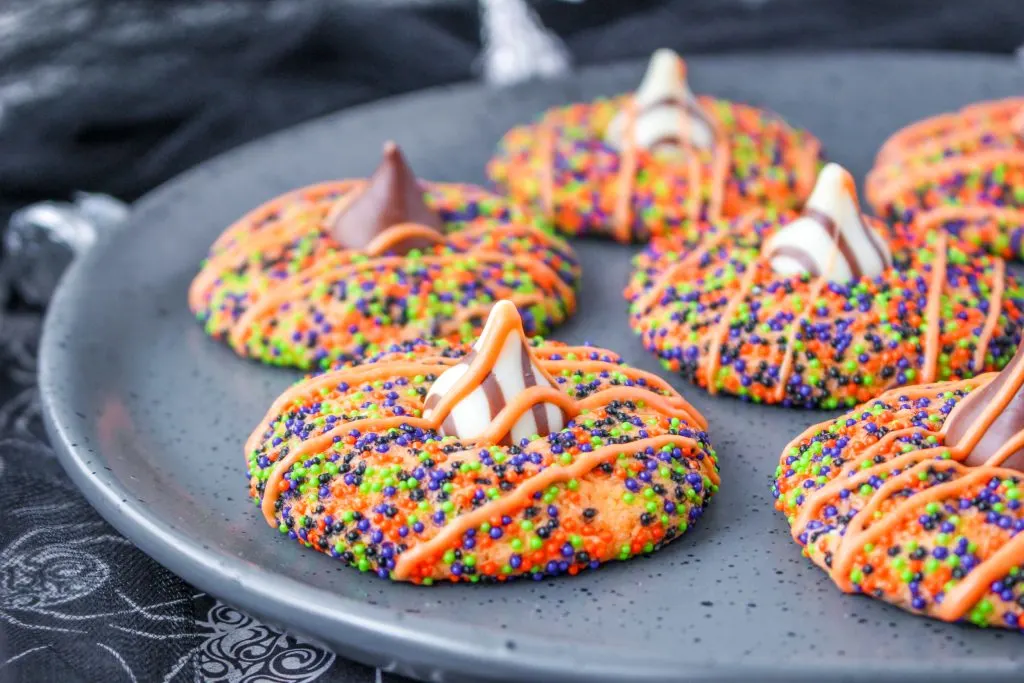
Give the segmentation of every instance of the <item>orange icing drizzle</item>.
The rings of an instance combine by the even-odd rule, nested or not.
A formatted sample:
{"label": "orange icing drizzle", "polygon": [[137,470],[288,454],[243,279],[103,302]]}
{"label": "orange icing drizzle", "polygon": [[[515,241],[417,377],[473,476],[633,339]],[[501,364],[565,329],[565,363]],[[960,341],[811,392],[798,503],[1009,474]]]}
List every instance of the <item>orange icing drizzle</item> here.
{"label": "orange icing drizzle", "polygon": [[[984,119],[983,123],[1001,130],[1007,127],[1016,131],[1024,144],[1024,97],[1009,98],[975,103],[958,112],[942,114],[905,127],[887,140],[877,155],[874,167],[867,175],[866,185],[871,202],[877,206],[889,203],[913,186],[920,186],[954,172],[966,172],[1003,163],[1024,166],[1024,147],[1013,150],[986,150],[909,168],[906,161],[941,154],[945,149],[977,138],[981,132],[971,125],[976,119]],[[946,205],[924,210],[913,218],[913,224],[926,231],[944,222],[954,220],[990,220],[1024,224],[1024,210],[995,206]]]}
{"label": "orange icing drizzle", "polygon": [[900,173],[882,183],[874,173],[869,174],[868,181],[872,188],[872,200],[876,205],[889,203],[909,188],[918,186],[937,180],[952,173],[967,172],[980,168],[985,168],[1003,163],[1010,165],[1024,165],[1024,150],[995,149],[962,156],[952,157],[917,167],[902,168]]}
{"label": "orange icing drizzle", "polygon": [[[218,252],[209,257],[203,267],[193,280],[189,292],[189,302],[193,309],[197,309],[202,305],[204,295],[223,270],[235,264],[248,253],[260,252],[266,247],[296,239],[309,229],[309,223],[302,220],[286,220],[288,211],[297,214],[307,209],[311,214],[310,222],[318,222],[324,210],[316,204],[332,194],[340,193],[344,196],[352,194],[364,184],[364,180],[344,180],[317,184],[283,194],[261,205],[228,227],[213,244],[210,252]],[[250,233],[251,226],[269,221],[275,216],[280,218],[272,225]]]}
{"label": "orange icing drizzle", "polygon": [[1005,287],[1005,262],[997,257],[994,261],[993,283],[989,297],[989,307],[984,325],[978,339],[978,343],[973,360],[973,365],[976,372],[984,367],[985,357],[989,345],[994,334],[995,328],[1002,311],[1001,303]]}
{"label": "orange icing drizzle", "polygon": [[939,318],[941,299],[947,272],[947,251],[948,235],[944,232],[939,234],[936,240],[935,257],[932,263],[932,272],[928,287],[928,293],[925,310],[927,325],[925,336],[925,356],[922,369],[922,380],[927,383],[935,381],[939,350],[939,335],[940,331]]}
{"label": "orange icing drizzle", "polygon": [[[785,348],[783,359],[780,365],[779,378],[775,393],[775,400],[780,401],[784,398],[786,385],[794,363],[795,353],[794,348],[796,336],[802,325],[828,281],[824,274],[830,270],[835,260],[839,256],[838,237],[839,226],[837,222],[832,235],[833,248],[830,253],[822,275],[816,280],[808,291],[806,301],[787,332],[786,337],[787,342]],[[848,191],[853,191],[852,199],[856,202],[855,189],[852,185],[852,180],[847,175],[846,184]],[[871,240],[870,232],[866,236]],[[871,227],[866,227],[869,232]]]}
{"label": "orange icing drizzle", "polygon": [[[470,529],[475,528],[495,517],[508,514],[529,504],[533,494],[550,486],[583,476],[605,461],[616,457],[621,453],[635,453],[648,447],[658,448],[668,445],[700,447],[696,440],[677,435],[662,435],[625,444],[605,446],[580,456],[570,466],[550,465],[524,482],[507,496],[489,502],[454,519],[440,530],[434,537],[409,549],[398,558],[394,571],[395,578],[400,579],[406,578],[412,567],[458,539]],[[718,477],[712,468],[705,473],[713,483],[718,484]]]}
{"label": "orange icing drizzle", "polygon": [[[1024,431],[1017,434],[980,466],[969,467],[962,464],[995,420],[1024,384],[1024,362],[1014,367],[1009,376],[959,442],[913,451],[872,467],[860,469],[862,463],[871,462],[876,455],[900,437],[916,433],[931,434],[927,429],[912,427],[892,431],[866,449],[835,478],[806,497],[792,523],[792,536],[797,539],[817,512],[833,496],[843,489],[853,489],[877,474],[892,474],[860,511],[851,519],[834,552],[830,575],[839,588],[849,593],[855,589],[848,576],[858,554],[863,547],[903,524],[921,505],[959,494],[990,478],[1020,477],[1021,472],[998,467],[1002,462],[1024,444]],[[1019,533],[976,567],[959,583],[944,595],[934,612],[938,618],[948,621],[961,619],[983,595],[990,585],[1014,567],[1024,563],[1024,533]],[[902,491],[912,485],[918,473],[930,467],[940,467],[961,473],[960,478],[916,492],[893,506],[884,518],[864,528],[889,495]],[[998,373],[989,373],[973,380],[907,387],[900,390],[909,400],[931,396],[940,388],[955,391],[992,381]],[[978,393],[964,397],[947,417],[938,435],[944,436],[954,416]],[[786,452],[822,430],[816,424],[787,446]],[[951,461],[936,459],[945,452],[950,452]],[[895,474],[895,470],[915,461],[920,462]]]}
{"label": "orange icing drizzle", "polygon": [[[643,380],[655,390],[670,392],[668,396],[652,392],[643,399],[653,405],[658,401],[665,401],[666,412],[682,412],[688,421],[702,429],[707,429],[707,421],[697,410],[660,377],[649,372],[604,361],[550,360],[547,356],[557,354],[601,352],[595,347],[563,347],[554,346],[540,349],[531,348],[539,368],[547,373],[569,370],[600,373],[606,371],[619,373],[634,381]],[[353,385],[386,379],[395,376],[394,363],[381,363],[372,365],[343,368],[293,385],[275,400],[258,427],[252,433],[244,446],[247,452],[254,450],[260,445],[264,431],[270,427],[274,417],[284,411],[291,402],[310,393],[335,386],[343,382]],[[417,375],[441,371],[459,362],[457,358],[436,357],[431,363],[403,362],[401,368],[403,373]],[[603,398],[618,390],[613,387],[598,393]],[[584,405],[591,397],[579,402]]]}
{"label": "orange icing drizzle", "polygon": [[[789,442],[785,447],[784,452],[788,452],[792,449],[797,447],[804,441],[812,437],[821,431],[821,424],[812,424],[800,434]],[[951,391],[955,391],[959,389],[972,386],[980,379],[984,377],[984,375],[972,379],[949,382],[942,382],[941,386]],[[932,390],[941,385],[935,384],[923,384],[916,385],[919,390],[924,391]],[[897,433],[891,431],[887,437]]]}
{"label": "orange icing drizzle", "polygon": [[638,162],[638,151],[635,139],[635,130],[637,114],[635,101],[630,100],[625,106],[626,123],[623,138],[623,148],[621,152],[615,206],[613,216],[613,233],[616,239],[623,242],[628,241],[632,219],[632,202],[633,188]]}
{"label": "orange icing drizzle", "polygon": [[[655,302],[662,293],[681,275],[689,268],[699,263],[702,258],[720,245],[729,235],[729,231],[722,230],[684,258],[668,267],[649,289],[634,301],[634,306],[636,310],[642,311]],[[737,225],[737,232],[741,232],[741,228],[748,223],[752,223],[754,219],[753,214],[746,214]]]}
{"label": "orange icing drizzle", "polygon": [[991,220],[1005,224],[1013,224],[1018,223],[1024,226],[1024,209],[1008,207],[965,205],[942,205],[922,212],[914,217],[913,224],[915,228],[921,232],[927,232],[940,227],[945,223],[958,220],[971,221]]}
{"label": "orange icing drizzle", "polygon": [[[941,143],[950,140],[949,134],[954,134],[952,140],[969,139],[975,131],[965,131],[961,133],[963,121],[987,114],[989,119],[999,121],[1013,117],[1018,111],[1024,111],[1024,98],[1008,98],[1006,99],[976,103],[963,108],[958,112],[948,112],[931,117],[906,126],[888,139],[877,154],[877,163],[884,163],[913,151],[940,151],[944,148]],[[942,136],[944,140],[931,140]]]}
{"label": "orange icing drizzle", "polygon": [[538,180],[541,206],[545,216],[554,217],[555,207],[554,196],[554,178],[555,134],[554,127],[542,123],[538,126],[540,167]]}
{"label": "orange icing drizzle", "polygon": [[[939,317],[948,264],[947,254],[948,234],[940,233],[935,240],[932,273],[929,282],[925,314],[927,325],[925,332],[925,351],[922,370],[922,385],[936,380],[940,342]],[[731,322],[738,308],[753,286],[757,269],[764,261],[764,244],[757,259],[750,263],[738,289],[729,300],[711,335],[705,376],[709,393],[716,395],[715,376],[719,368],[721,349],[727,337]],[[989,294],[989,309],[973,358],[974,368],[981,368],[1001,312],[1001,301],[1004,291],[1005,261],[994,257],[993,285]],[[828,283],[827,277],[821,275],[812,282],[807,294],[807,303],[789,327],[774,400],[780,401],[784,398],[786,383],[792,370],[795,336],[815,301]],[[655,294],[664,290],[681,271],[690,258],[666,270],[655,286],[636,302],[646,304],[653,303]],[[719,243],[720,237],[709,242],[708,249],[698,252],[701,256]],[[838,255],[838,244],[833,240],[835,247],[829,257],[829,265]],[[855,189],[851,188],[855,200]]]}
{"label": "orange icing drizzle", "polygon": [[300,202],[314,204],[322,201],[332,194],[346,195],[361,188],[366,182],[361,179],[349,179],[351,180],[329,181],[308,186],[287,192],[261,205],[233,223],[214,242],[212,250],[222,249],[231,242],[243,237],[251,238],[256,236],[248,234],[253,224],[266,222],[276,215],[279,216],[293,205]]}
{"label": "orange icing drizzle", "polygon": [[952,469],[959,467],[958,463],[942,464],[936,461],[929,460],[902,471],[886,480],[884,484],[876,490],[871,499],[859,513],[849,522],[844,539],[833,554],[832,578],[845,593],[854,590],[849,578],[850,571],[858,553],[864,545],[875,541],[905,521],[905,513],[922,505],[943,499],[947,495],[952,495],[991,475],[984,470],[972,472],[950,482],[937,485],[915,493],[896,506],[889,515],[873,523],[865,530],[864,524],[890,495],[910,486],[918,473],[929,468]]}
{"label": "orange icing drizzle", "polygon": [[[228,340],[236,348],[243,348],[251,328],[263,317],[271,314],[285,302],[304,298],[321,284],[318,275],[329,272],[339,281],[362,269],[375,269],[381,266],[399,265],[408,261],[405,257],[387,257],[356,264],[339,265],[341,257],[338,253],[321,260],[318,264],[276,283],[273,289],[252,303],[231,327]],[[469,257],[483,264],[501,266],[510,262],[515,264],[530,275],[538,282],[552,285],[566,301],[575,303],[574,289],[551,271],[543,262],[525,255],[512,255],[482,250],[420,257],[417,262],[426,265],[450,266]],[[534,303],[539,295],[513,295],[510,299],[518,306]],[[456,323],[474,316],[476,311],[469,309],[461,309],[451,318]]]}
{"label": "orange icing drizzle", "polygon": [[[703,430],[707,427],[704,418],[662,380],[659,385],[673,392],[667,398],[647,388],[618,386],[599,391],[579,401],[554,388],[557,384],[548,369],[559,370],[561,362],[538,359],[526,345],[538,369],[550,383],[551,387],[534,386],[512,397],[483,434],[473,442],[496,444],[511,429],[519,418],[539,402],[551,402],[564,410],[570,419],[585,410],[602,406],[614,400],[630,400],[647,404],[667,415],[680,417]],[[480,348],[465,372],[441,398],[430,414],[430,419],[412,417],[368,418],[339,423],[339,428],[381,431],[405,424],[436,431],[454,407],[477,388],[497,362],[504,341],[508,334],[518,334],[525,339],[521,318],[512,302],[504,301],[495,305],[491,313],[494,323],[480,341]],[[313,390],[358,378],[363,381],[385,373],[389,376],[413,375],[443,367],[412,362],[391,362],[376,368],[347,368],[292,387],[276,400],[274,406],[280,411],[296,398]],[[285,473],[300,459],[330,447],[336,434],[329,432],[300,443],[285,457],[276,462],[266,482],[261,508],[268,523],[274,527],[275,506],[281,492]],[[251,451],[259,445],[275,411],[273,407],[247,441],[246,448]],[[568,367],[580,370],[594,368],[622,370],[620,366],[600,361],[568,362]],[[453,520],[444,529],[460,523],[467,515],[487,509],[487,515],[494,514],[491,506],[501,504],[502,498]],[[628,449],[627,444],[613,446],[616,454]],[[685,437],[668,435],[681,443],[693,442]],[[605,448],[587,454],[588,462]],[[647,375],[639,370],[635,377]],[[644,446],[653,445],[645,439]],[[564,352],[556,347],[553,351]]]}
{"label": "orange icing drizzle", "polygon": [[[758,256],[749,265],[739,288],[729,300],[726,307],[714,329],[708,351],[709,356],[706,374],[707,388],[712,395],[717,393],[715,379],[720,363],[721,348],[727,337],[731,322],[743,300],[754,285],[757,271],[766,261],[765,249],[767,245],[767,240],[761,246]],[[780,368],[780,372],[776,394],[776,400],[780,400],[784,397],[785,385],[792,364],[793,342],[808,308],[812,305],[828,281],[824,275],[829,269],[832,262],[838,255],[838,243],[833,234],[833,248],[829,255],[827,268],[823,269],[823,275],[816,279],[809,290],[807,303],[796,318],[787,333],[788,341]],[[835,230],[839,229],[837,224]]]}
{"label": "orange icing drizzle", "polygon": [[715,379],[720,363],[721,348],[728,335],[731,321],[744,298],[753,286],[757,272],[762,263],[762,258],[760,253],[757,258],[750,262],[737,290],[729,300],[712,333],[708,351],[708,363],[706,373],[707,389],[710,394],[715,395],[717,390]]}
{"label": "orange icing drizzle", "polygon": [[413,238],[429,239],[436,244],[442,244],[446,242],[445,237],[432,229],[416,223],[403,223],[391,227],[377,236],[367,244],[364,250],[370,256],[380,256],[404,241]]}
{"label": "orange icing drizzle", "polygon": [[[612,235],[618,242],[630,242],[632,219],[632,202],[640,152],[636,142],[635,129],[637,116],[635,100],[631,98],[623,105],[626,119],[616,185],[615,200],[612,222]],[[709,113],[708,120],[715,140],[710,181],[711,191],[707,214],[707,220],[720,220],[728,174],[731,164],[731,149],[713,115]],[[541,205],[549,218],[554,218],[554,185],[555,131],[552,125],[541,122],[538,126],[538,152],[542,170],[539,180]],[[687,215],[690,220],[700,219],[703,168],[698,152],[689,142],[686,135],[691,124],[689,112],[685,106],[680,111],[681,144],[688,150],[687,159]],[[815,144],[813,154],[809,154],[811,169],[817,156]]]}
{"label": "orange icing drizzle", "polygon": [[[258,208],[228,228],[214,244],[224,249],[210,258],[193,280],[189,290],[189,304],[195,310],[202,308],[206,294],[222,271],[244,260],[246,254],[260,252],[263,248],[297,239],[310,228],[305,220],[285,220],[253,234],[246,233],[250,226],[288,210],[300,212],[305,209],[296,207],[297,202],[317,202],[332,193],[346,193],[327,212],[336,210],[364,184],[364,180],[345,180],[312,186],[281,195]],[[364,268],[399,265],[407,261],[406,257],[381,257],[362,263],[344,263],[348,251],[339,251],[326,255],[308,267],[274,284],[272,289],[255,300],[232,326],[228,333],[229,339],[236,348],[243,346],[251,326],[265,313],[270,313],[283,303],[306,295],[318,285],[320,275],[328,273],[340,280]],[[571,309],[575,307],[575,291],[541,260],[520,254],[513,256],[474,246],[465,252],[423,256],[418,262],[428,265],[449,266],[469,257],[495,266],[512,262],[529,274],[536,282],[553,286]],[[518,224],[482,224],[454,233],[454,237],[497,236],[512,230],[524,231],[547,246],[568,249],[565,242],[544,232],[529,222]],[[401,224],[391,228],[377,237],[363,253],[374,256],[406,238],[424,236],[444,242],[444,238],[428,228],[414,224]],[[518,295],[510,297],[517,305],[526,306],[545,299],[542,294]],[[317,222],[326,209],[309,203],[310,222]],[[482,311],[462,309],[452,320],[457,323]]]}
{"label": "orange icing drizzle", "polygon": [[786,385],[794,364],[795,353],[794,348],[797,334],[800,330],[804,321],[808,316],[816,301],[827,283],[826,279],[822,277],[816,280],[808,291],[805,302],[800,311],[799,315],[795,317],[786,334],[786,344],[782,361],[780,365],[778,384],[775,390],[775,400],[780,401],[784,398]]}

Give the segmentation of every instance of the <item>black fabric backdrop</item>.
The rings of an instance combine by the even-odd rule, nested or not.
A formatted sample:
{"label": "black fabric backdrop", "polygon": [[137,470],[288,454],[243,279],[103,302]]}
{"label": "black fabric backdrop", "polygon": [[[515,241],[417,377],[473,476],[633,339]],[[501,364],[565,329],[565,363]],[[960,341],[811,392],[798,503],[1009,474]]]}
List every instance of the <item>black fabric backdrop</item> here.
{"label": "black fabric backdrop", "polygon": [[[38,199],[65,198],[74,190],[102,191],[130,200],[191,165],[245,141],[323,113],[397,93],[473,78],[481,45],[477,2],[458,0],[6,0],[0,6],[0,220],[15,207]],[[110,681],[351,682],[380,680],[382,674],[285,635],[187,585],[148,559],[99,519],[60,472],[41,430],[35,380],[35,352],[42,315],[17,304],[4,310],[5,292],[0,293],[0,681]],[[948,49],[1008,53],[1024,40],[1023,0],[633,0],[548,0],[533,3],[546,24],[563,38],[578,65],[640,56],[663,44],[687,53],[737,50],[871,47]]]}
{"label": "black fabric backdrop", "polygon": [[[214,154],[274,130],[329,111],[393,94],[472,78],[480,45],[478,3],[472,0],[5,0],[0,9],[0,75],[0,204],[7,208],[36,199],[65,196],[74,189],[102,191],[130,200],[165,179]],[[1024,40],[1024,3],[1016,0],[543,0],[534,3],[543,21],[563,37],[577,63],[595,63],[642,55],[663,44],[687,53],[756,49],[877,47],[934,48],[1009,53]]]}

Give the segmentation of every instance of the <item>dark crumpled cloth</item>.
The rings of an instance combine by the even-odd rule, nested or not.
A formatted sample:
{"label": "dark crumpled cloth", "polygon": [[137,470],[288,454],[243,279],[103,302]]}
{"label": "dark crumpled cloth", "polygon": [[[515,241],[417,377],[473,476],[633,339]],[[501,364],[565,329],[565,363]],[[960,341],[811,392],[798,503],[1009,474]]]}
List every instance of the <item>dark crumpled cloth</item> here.
{"label": "dark crumpled cloth", "polygon": [[[477,73],[481,14],[476,0],[53,0],[3,0],[0,11],[0,214],[28,201],[65,198],[74,190],[106,192],[128,201],[207,157],[269,132],[327,112],[398,93],[470,79]],[[1024,40],[1024,15],[1017,0],[682,0],[534,0],[540,18],[565,41],[577,65],[646,55],[655,47],[670,46],[686,54],[753,49],[929,48],[1009,53]]]}

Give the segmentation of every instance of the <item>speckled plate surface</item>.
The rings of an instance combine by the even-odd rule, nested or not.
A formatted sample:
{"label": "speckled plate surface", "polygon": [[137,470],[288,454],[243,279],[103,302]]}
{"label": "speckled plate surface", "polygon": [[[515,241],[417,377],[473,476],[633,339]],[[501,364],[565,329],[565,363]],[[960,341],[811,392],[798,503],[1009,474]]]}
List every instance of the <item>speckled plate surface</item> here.
{"label": "speckled plate surface", "polygon": [[[801,555],[772,504],[769,480],[785,441],[827,415],[750,406],[728,397],[713,399],[675,377],[674,382],[706,415],[721,459],[723,486],[698,527],[651,558],[613,564],[578,577],[494,586],[440,586],[429,589],[389,583],[297,546],[268,527],[247,498],[242,441],[276,395],[297,376],[236,358],[227,348],[206,338],[186,309],[186,288],[209,244],[231,220],[279,192],[325,178],[365,175],[376,165],[382,138],[397,138],[419,175],[432,179],[481,181],[484,164],[503,131],[551,105],[629,89],[640,79],[642,63],[587,70],[569,82],[529,85],[498,93],[471,86],[428,92],[338,114],[245,147],[185,174],[139,202],[128,226],[73,267],[53,304],[43,340],[41,384],[48,427],[69,473],[101,513],[149,554],[194,584],[240,607],[331,645],[342,655],[425,679],[582,681],[631,680],[913,681],[1024,680],[1024,639],[1020,636],[928,621],[866,598],[843,595]],[[937,55],[838,54],[809,56],[704,58],[690,60],[694,89],[770,107],[820,136],[831,156],[862,176],[885,135],[916,118],[980,99],[1024,92],[1024,75],[1008,60]],[[569,343],[587,340],[619,351],[636,367],[658,370],[627,326],[623,290],[633,250],[604,242],[577,243],[585,268],[578,316],[557,335]]]}

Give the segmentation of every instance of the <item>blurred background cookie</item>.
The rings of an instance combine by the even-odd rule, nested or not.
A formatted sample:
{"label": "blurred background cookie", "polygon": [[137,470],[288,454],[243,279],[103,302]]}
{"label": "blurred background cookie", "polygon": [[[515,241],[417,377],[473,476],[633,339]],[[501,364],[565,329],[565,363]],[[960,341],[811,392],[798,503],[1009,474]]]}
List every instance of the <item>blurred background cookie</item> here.
{"label": "blurred background cookie", "polygon": [[415,178],[395,144],[387,143],[380,167],[368,179],[330,182],[299,189],[268,202],[241,219],[218,238],[189,290],[189,305],[209,335],[228,342],[237,353],[269,364],[322,369],[375,352],[379,346],[423,336],[472,340],[496,299],[507,299],[520,308],[528,334],[546,333],[573,313],[580,270],[571,248],[542,224],[503,198],[471,185],[420,182]]}
{"label": "blurred background cookie", "polygon": [[1004,258],[1021,260],[1024,256],[1024,96],[974,104],[959,111],[936,115],[913,124],[894,134],[879,150],[875,165],[865,181],[868,200],[880,216],[910,224],[913,229],[924,232],[941,229]]}
{"label": "blurred background cookie", "polygon": [[762,205],[784,210],[800,205],[809,192],[820,161],[820,144],[810,133],[791,128],[778,116],[755,107],[706,96],[696,97],[689,88],[685,62],[671,50],[661,49],[652,55],[645,75],[634,93],[556,108],[542,114],[536,122],[515,128],[505,135],[487,170],[491,180],[512,198],[551,217],[557,227],[568,235],[604,235],[621,242],[646,241],[652,236],[670,233],[686,221],[727,219]]}

